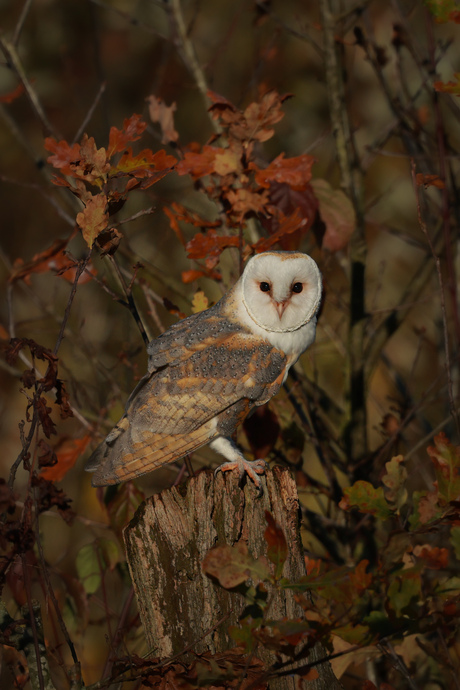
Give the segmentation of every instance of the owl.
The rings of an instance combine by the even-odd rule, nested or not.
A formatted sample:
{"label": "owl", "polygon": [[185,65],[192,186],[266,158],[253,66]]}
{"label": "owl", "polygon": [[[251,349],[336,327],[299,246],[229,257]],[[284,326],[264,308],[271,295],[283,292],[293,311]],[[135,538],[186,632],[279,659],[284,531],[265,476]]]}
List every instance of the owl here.
{"label": "owl", "polygon": [[246,473],[260,489],[259,475],[265,470],[265,460],[248,461],[230,438],[236,428],[255,407],[265,404],[276,394],[286,379],[289,369],[315,339],[316,315],[321,301],[322,283],[320,271],[312,258],[300,252],[268,251],[250,258],[234,287],[211,308],[193,315],[175,324],[148,345],[148,370],[128,399],[124,415],[90,457],[86,469],[93,472],[92,486],[105,486],[134,478],[180,458],[207,444],[227,460],[218,469],[223,471],[237,469],[242,477]]}

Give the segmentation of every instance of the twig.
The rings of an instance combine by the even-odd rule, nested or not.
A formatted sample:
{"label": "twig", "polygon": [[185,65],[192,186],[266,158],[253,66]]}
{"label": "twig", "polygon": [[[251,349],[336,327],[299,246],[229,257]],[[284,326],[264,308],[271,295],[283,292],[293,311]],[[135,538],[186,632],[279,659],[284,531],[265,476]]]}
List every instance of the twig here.
{"label": "twig", "polygon": [[106,87],[106,82],[103,82],[100,87],[84,119],[74,137],[73,143],[78,142],[82,136],[86,127],[90,120],[101,98],[105,91]]}
{"label": "twig", "polygon": [[411,171],[417,206],[417,213],[419,225],[427,240],[435,263],[440,291],[441,308],[444,336],[444,345],[450,409],[452,417],[455,422],[458,437],[460,437],[460,421],[456,405],[454,400],[450,350],[449,343],[449,334],[444,293],[444,284],[441,267],[441,263],[422,217],[418,189],[416,180],[415,163],[413,160],[411,166]]}
{"label": "twig", "polygon": [[336,142],[336,150],[341,176],[341,183],[353,203],[356,217],[356,227],[351,239],[349,248],[350,286],[350,316],[348,336],[348,380],[347,384],[348,414],[348,426],[345,439],[348,453],[355,461],[367,454],[367,427],[365,394],[366,384],[364,373],[364,338],[366,321],[365,306],[365,273],[367,250],[365,239],[365,228],[362,195],[362,177],[356,154],[347,110],[343,80],[343,66],[337,54],[335,39],[336,24],[331,9],[331,0],[320,0],[319,4],[323,28],[325,69],[333,132]]}
{"label": "twig", "polygon": [[78,282],[81,275],[84,271],[88,263],[91,256],[91,251],[89,251],[85,259],[79,262],[70,294],[68,300],[58,336],[53,350],[53,354],[56,355],[64,337],[65,330],[74,298],[76,293]]}
{"label": "twig", "polygon": [[127,286],[119,266],[112,255],[107,255],[108,258],[118,278],[126,298],[126,304],[134,318],[146,346],[148,345],[150,339],[147,334],[136,305],[132,293],[132,286],[136,276],[138,265],[135,269],[135,274],[133,275],[129,286]]}
{"label": "twig", "polygon": [[37,95],[27,77],[17,52],[15,46],[4,38],[0,36],[0,46],[8,63],[14,70],[21,81],[32,106],[38,117],[42,123],[47,133],[59,138],[58,134],[53,126],[48,119]]}
{"label": "twig", "polygon": [[[171,16],[174,24],[176,36],[175,39],[175,44],[179,52],[186,67],[193,77],[202,96],[207,112],[212,103],[207,94],[208,89],[204,73],[199,63],[192,43],[187,34],[187,30],[185,24],[180,0],[171,0],[170,4],[171,10]],[[222,133],[219,125],[210,114],[209,116],[210,121],[214,131],[218,134]]]}
{"label": "twig", "polygon": [[32,0],[26,0],[22,9],[20,16],[16,25],[15,30],[13,35],[12,44],[13,46],[17,46],[21,32],[32,3]]}

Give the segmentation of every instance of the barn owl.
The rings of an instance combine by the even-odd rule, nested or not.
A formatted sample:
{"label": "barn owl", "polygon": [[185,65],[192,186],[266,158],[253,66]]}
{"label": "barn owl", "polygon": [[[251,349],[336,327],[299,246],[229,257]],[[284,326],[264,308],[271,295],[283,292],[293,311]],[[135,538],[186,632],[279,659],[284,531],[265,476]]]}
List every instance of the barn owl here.
{"label": "barn owl", "polygon": [[238,468],[241,478],[246,472],[260,489],[259,475],[265,470],[265,460],[247,461],[230,438],[235,429],[256,406],[262,405],[276,394],[286,379],[289,369],[312,343],[315,337],[317,311],[321,300],[322,284],[320,272],[314,260],[307,255],[299,252],[267,251],[251,258],[233,288],[211,308],[193,315],[175,324],[148,345],[148,371],[128,399],[123,417],[90,457],[86,469],[94,472],[92,486],[104,486],[131,479],[178,459],[207,444],[227,460],[218,469],[224,471]]}

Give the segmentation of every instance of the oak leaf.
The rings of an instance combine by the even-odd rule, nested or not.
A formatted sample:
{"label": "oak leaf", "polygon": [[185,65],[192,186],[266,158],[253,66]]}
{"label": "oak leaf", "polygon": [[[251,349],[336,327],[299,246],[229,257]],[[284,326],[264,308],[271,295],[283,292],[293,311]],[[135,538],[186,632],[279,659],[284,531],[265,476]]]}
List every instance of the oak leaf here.
{"label": "oak leaf", "polygon": [[206,234],[202,233],[198,233],[186,244],[187,256],[191,259],[198,259],[205,258],[206,267],[211,269],[215,267],[223,250],[229,247],[239,247],[239,236],[220,236],[211,229]]}
{"label": "oak leaf", "polygon": [[285,183],[295,190],[302,190],[310,181],[312,176],[311,171],[312,166],[315,161],[313,157],[306,154],[297,157],[289,158],[285,158],[284,153],[280,153],[265,169],[260,169],[254,162],[250,162],[249,168],[255,171],[255,179],[258,184],[265,188],[269,188],[271,183],[275,182],[280,183]]}
{"label": "oak leaf", "polygon": [[76,221],[89,248],[93,246],[95,240],[100,233],[107,228],[108,219],[107,204],[107,196],[103,194],[99,194],[91,197],[87,202],[83,211],[77,214]]}
{"label": "oak leaf", "polygon": [[158,98],[151,94],[146,100],[148,104],[149,112],[150,117],[153,123],[159,123],[162,133],[162,143],[167,144],[171,142],[177,142],[179,135],[174,126],[174,113],[177,108],[175,101],[168,107],[161,98]]}
{"label": "oak leaf", "polygon": [[326,227],[322,243],[322,247],[332,252],[334,252],[344,249],[348,244],[354,231],[356,224],[356,219],[354,209],[352,204],[348,197],[340,190],[333,189],[326,180],[316,179],[311,182],[314,191],[319,203],[319,213]]}
{"label": "oak leaf", "polygon": [[109,143],[107,151],[107,155],[109,158],[115,154],[123,151],[128,143],[139,140],[147,125],[145,121],[143,121],[141,115],[133,114],[130,118],[126,118],[123,123],[123,129],[120,130],[113,126],[111,127],[109,135]]}
{"label": "oak leaf", "polygon": [[52,466],[41,469],[40,475],[50,481],[61,481],[67,473],[75,464],[78,459],[85,451],[91,439],[91,435],[88,434],[80,438],[74,439],[67,436],[63,436],[54,447],[53,450],[56,456],[56,463]]}
{"label": "oak leaf", "polygon": [[286,239],[287,236],[298,231],[298,230],[307,226],[308,219],[301,216],[297,209],[294,213],[287,217],[285,217],[283,213],[278,213],[279,222],[279,226],[277,231],[267,238],[262,238],[255,243],[252,247],[256,253],[267,251],[273,247],[276,243],[281,242]]}

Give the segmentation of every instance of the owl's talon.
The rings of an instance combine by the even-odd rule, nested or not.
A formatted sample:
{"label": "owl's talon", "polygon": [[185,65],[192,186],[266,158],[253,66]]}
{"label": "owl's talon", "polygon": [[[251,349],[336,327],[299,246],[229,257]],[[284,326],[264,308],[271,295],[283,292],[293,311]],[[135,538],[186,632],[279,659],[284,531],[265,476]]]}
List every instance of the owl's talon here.
{"label": "owl's talon", "polygon": [[225,462],[215,469],[215,475],[220,471],[224,472],[237,469],[239,473],[239,483],[241,483],[246,473],[249,476],[258,490],[259,496],[263,495],[263,487],[258,475],[264,474],[267,468],[267,464],[265,460],[261,459],[253,461],[248,461],[242,457],[232,461]]}

